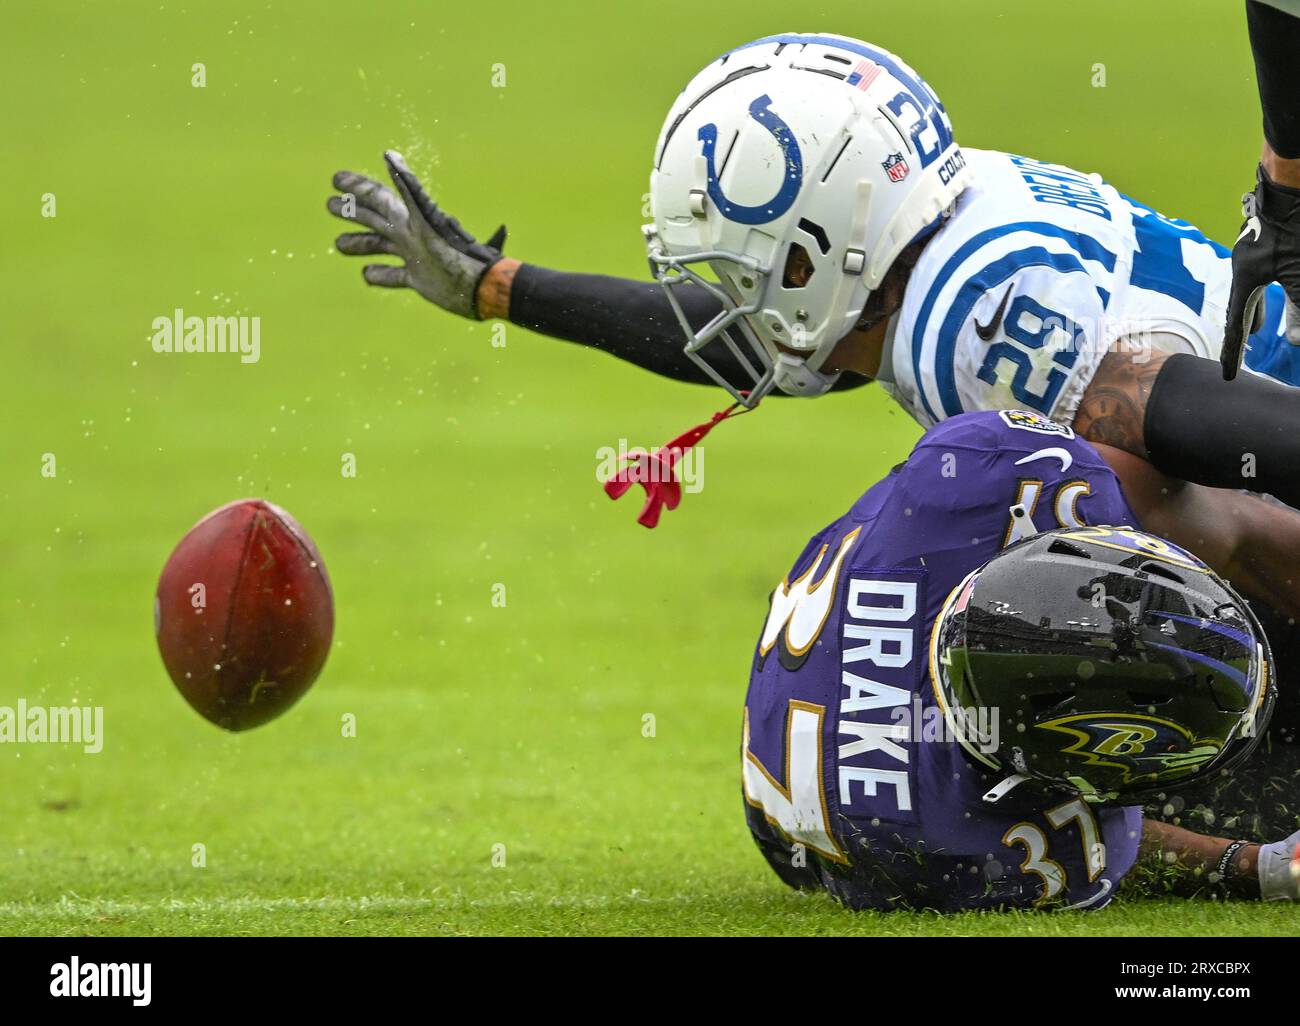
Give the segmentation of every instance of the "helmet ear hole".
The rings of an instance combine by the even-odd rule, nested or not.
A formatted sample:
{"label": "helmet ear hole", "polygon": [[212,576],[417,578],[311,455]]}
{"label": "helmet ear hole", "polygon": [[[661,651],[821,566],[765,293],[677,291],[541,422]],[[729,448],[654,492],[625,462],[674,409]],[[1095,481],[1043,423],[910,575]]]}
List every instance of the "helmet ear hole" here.
{"label": "helmet ear hole", "polygon": [[1035,716],[1042,716],[1049,713],[1066,712],[1073,704],[1077,694],[1072,691],[1060,693],[1036,693],[1029,698],[1030,706]]}
{"label": "helmet ear hole", "polygon": [[1069,556],[1082,559],[1092,559],[1091,555],[1085,547],[1071,542],[1059,537],[1054,537],[1050,543],[1047,550],[1049,554]]}
{"label": "helmet ear hole", "polygon": [[815,266],[806,248],[798,243],[791,243],[787,255],[782,281],[782,287],[788,290],[801,289],[807,286],[816,272]]}
{"label": "helmet ear hole", "polygon": [[802,231],[813,239],[822,255],[830,253],[831,246],[829,238],[822,226],[806,218],[801,218],[797,226]]}
{"label": "helmet ear hole", "polygon": [[1180,585],[1187,585],[1184,577],[1176,573],[1168,567],[1153,561],[1145,561],[1137,568],[1149,576],[1161,577]]}
{"label": "helmet ear hole", "polygon": [[1173,695],[1169,693],[1130,691],[1128,696],[1135,706],[1144,707],[1158,706],[1169,703],[1173,699]]}

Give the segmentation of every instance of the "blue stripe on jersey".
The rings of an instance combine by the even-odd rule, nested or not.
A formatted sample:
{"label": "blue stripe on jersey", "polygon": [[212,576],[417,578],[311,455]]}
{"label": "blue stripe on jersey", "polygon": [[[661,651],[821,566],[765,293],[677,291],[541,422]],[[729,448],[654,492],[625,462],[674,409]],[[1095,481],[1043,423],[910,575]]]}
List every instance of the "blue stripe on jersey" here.
{"label": "blue stripe on jersey", "polygon": [[[1229,258],[1230,251],[1204,235],[1187,221],[1162,215],[1146,204],[1121,194],[1133,211],[1132,221],[1136,244],[1129,277],[1131,285],[1167,296],[1182,304],[1199,317],[1204,311],[1206,284],[1195,276],[1184,263],[1183,242],[1208,245],[1220,258]],[[1146,215],[1138,214],[1139,210],[1147,211]]]}
{"label": "blue stripe on jersey", "polygon": [[[988,242],[1015,232],[1029,232],[1065,241],[1081,258],[1098,262],[1109,272],[1114,272],[1117,256],[1092,237],[1045,222],[1016,222],[988,229],[974,236],[958,248],[935,276],[918,315],[912,338],[912,362],[917,391],[932,421],[939,421],[930,403],[924,387],[920,367],[926,326],[941,291],[962,263]],[[936,377],[951,381],[954,372],[949,358],[946,374],[941,363],[936,365]],[[962,410],[953,387],[951,398],[956,413]],[[954,411],[949,409],[949,397],[945,395],[942,403],[950,416]],[[955,347],[955,337],[947,347],[949,354]],[[1073,269],[1083,270],[1077,263]]]}
{"label": "blue stripe on jersey", "polygon": [[1077,272],[1086,273],[1080,261],[1073,255],[1052,252],[1038,246],[1014,251],[988,265],[974,275],[959,289],[941,325],[935,353],[935,377],[946,416],[951,417],[963,412],[955,381],[955,349],[961,325],[985,292],[998,286],[1024,268],[1035,266],[1050,266],[1063,273]]}
{"label": "blue stripe on jersey", "polygon": [[[1207,237],[1194,225],[1184,219],[1168,217],[1162,214],[1147,204],[1121,193],[1121,198],[1131,205],[1145,210],[1159,220],[1175,227],[1185,232],[1187,238],[1209,245],[1221,259],[1231,257],[1231,249],[1216,241]],[[1137,217],[1133,219],[1135,227],[1143,218]]]}

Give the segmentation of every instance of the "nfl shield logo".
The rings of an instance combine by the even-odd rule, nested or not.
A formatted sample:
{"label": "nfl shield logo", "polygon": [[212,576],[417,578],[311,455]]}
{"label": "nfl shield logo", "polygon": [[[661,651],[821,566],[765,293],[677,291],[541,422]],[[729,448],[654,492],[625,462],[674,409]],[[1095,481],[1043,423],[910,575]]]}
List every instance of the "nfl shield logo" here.
{"label": "nfl shield logo", "polygon": [[892,182],[901,182],[906,178],[909,172],[909,168],[901,153],[894,153],[881,163],[883,168]]}

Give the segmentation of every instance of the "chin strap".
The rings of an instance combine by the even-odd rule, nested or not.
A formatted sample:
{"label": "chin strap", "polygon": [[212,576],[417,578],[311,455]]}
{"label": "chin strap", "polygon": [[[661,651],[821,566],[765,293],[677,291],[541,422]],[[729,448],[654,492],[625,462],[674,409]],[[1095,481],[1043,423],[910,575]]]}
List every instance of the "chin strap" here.
{"label": "chin strap", "polygon": [[1027,775],[1017,773],[1006,777],[983,795],[983,801],[991,803],[997,802],[1017,786],[1029,779]]}
{"label": "chin strap", "polygon": [[[724,420],[750,412],[759,404],[747,408],[739,402],[717,413],[708,421],[693,427],[652,452],[641,449],[629,450],[619,468],[602,486],[611,499],[619,499],[636,483],[645,488],[646,500],[636,521],[645,527],[653,528],[658,524],[663,508],[675,509],[681,501],[681,486],[676,476],[676,465],[685,453],[699,443],[710,431]],[[748,392],[741,392],[742,397],[748,397]]]}

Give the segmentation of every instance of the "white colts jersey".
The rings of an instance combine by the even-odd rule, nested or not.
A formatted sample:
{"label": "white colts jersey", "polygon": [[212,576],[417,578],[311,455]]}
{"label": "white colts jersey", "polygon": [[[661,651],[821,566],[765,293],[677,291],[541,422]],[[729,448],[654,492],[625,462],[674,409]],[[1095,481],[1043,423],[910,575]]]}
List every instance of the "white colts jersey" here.
{"label": "white colts jersey", "polygon": [[[903,304],[891,327],[880,381],[924,427],[967,411],[1022,408],[1069,425],[1103,356],[1109,351],[1129,352],[1137,361],[1149,356],[1151,335],[1169,333],[1184,338],[1197,355],[1218,359],[1231,276],[1229,250],[1210,241],[1189,223],[1164,217],[1092,175],[1014,155],[966,149],[976,182],[960,196],[952,217],[927,244],[909,279]],[[1286,344],[1281,323],[1283,300],[1279,286],[1271,287],[1265,327],[1252,338],[1247,367],[1293,382],[1300,351]]]}

